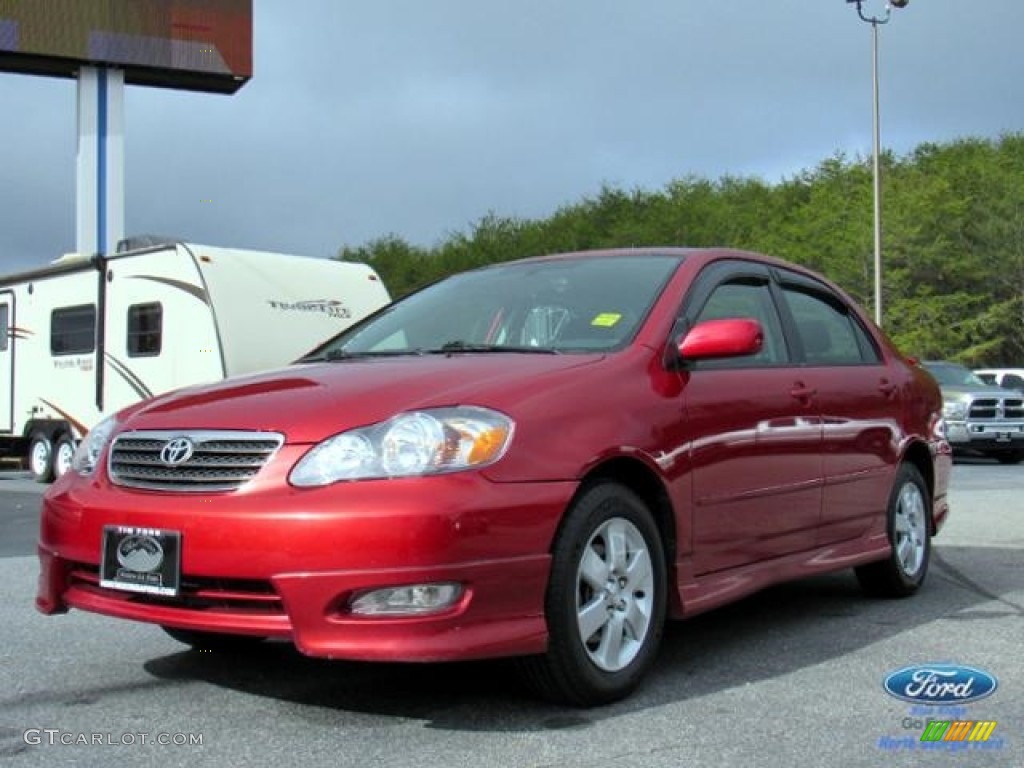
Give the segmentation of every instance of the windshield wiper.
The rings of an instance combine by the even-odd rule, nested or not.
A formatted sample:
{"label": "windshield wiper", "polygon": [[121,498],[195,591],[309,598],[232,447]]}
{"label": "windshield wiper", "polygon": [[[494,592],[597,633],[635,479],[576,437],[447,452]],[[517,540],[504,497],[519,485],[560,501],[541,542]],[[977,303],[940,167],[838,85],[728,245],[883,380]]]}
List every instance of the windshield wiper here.
{"label": "windshield wiper", "polygon": [[390,357],[416,355],[421,355],[425,353],[419,349],[382,350],[354,352],[340,348],[329,350],[324,356],[316,358],[317,360],[336,361],[380,357]]}
{"label": "windshield wiper", "polygon": [[547,347],[538,347],[522,345],[514,345],[473,343],[462,340],[450,340],[438,348],[425,350],[428,354],[478,353],[509,353],[532,354],[560,354],[557,350]]}

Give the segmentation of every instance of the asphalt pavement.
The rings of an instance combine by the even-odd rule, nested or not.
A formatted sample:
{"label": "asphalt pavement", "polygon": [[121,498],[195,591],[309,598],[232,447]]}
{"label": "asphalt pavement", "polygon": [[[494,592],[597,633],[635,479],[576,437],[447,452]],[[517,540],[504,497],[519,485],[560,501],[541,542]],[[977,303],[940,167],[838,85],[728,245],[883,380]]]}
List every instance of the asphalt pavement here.
{"label": "asphalt pavement", "polygon": [[36,533],[38,526],[40,498],[44,488],[32,480],[30,473],[21,471],[0,470],[0,558],[33,554],[35,550]]}
{"label": "asphalt pavement", "polygon": [[[0,702],[0,757],[5,767],[47,765],[276,766],[502,768],[737,766],[784,768],[819,766],[1024,766],[1024,468],[961,462],[953,470],[952,517],[936,544],[928,583],[912,600],[873,600],[862,595],[849,571],[773,588],[734,605],[669,627],[655,672],[632,699],[591,711],[553,707],[530,696],[510,663],[423,665],[358,664],[305,658],[283,643],[243,657],[188,651],[154,627],[80,612],[45,618],[32,609],[37,567],[31,553],[39,488],[0,478]],[[897,668],[929,662],[947,662],[980,668],[997,678],[998,689],[986,699],[952,710],[903,703],[884,692],[882,679]],[[996,722],[987,742],[920,742],[929,718]]]}

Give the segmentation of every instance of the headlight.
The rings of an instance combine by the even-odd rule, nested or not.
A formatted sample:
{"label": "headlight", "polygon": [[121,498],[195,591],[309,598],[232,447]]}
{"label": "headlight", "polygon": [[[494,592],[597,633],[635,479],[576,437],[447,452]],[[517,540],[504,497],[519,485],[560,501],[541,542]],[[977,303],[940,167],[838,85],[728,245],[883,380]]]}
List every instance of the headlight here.
{"label": "headlight", "polygon": [[946,401],[943,406],[943,417],[948,420],[959,421],[966,419],[967,413],[967,404],[962,401]]}
{"label": "headlight", "polygon": [[289,479],[293,485],[304,487],[323,486],[337,481],[416,476],[445,473],[486,466],[500,459],[509,445],[514,424],[507,416],[489,409],[470,406],[458,406],[401,413],[385,422],[353,430],[331,437],[315,446],[292,469]]}
{"label": "headlight", "polygon": [[101,421],[89,431],[79,445],[73,457],[71,467],[81,475],[90,475],[95,470],[102,452],[109,440],[117,424],[116,418],[112,416]]}

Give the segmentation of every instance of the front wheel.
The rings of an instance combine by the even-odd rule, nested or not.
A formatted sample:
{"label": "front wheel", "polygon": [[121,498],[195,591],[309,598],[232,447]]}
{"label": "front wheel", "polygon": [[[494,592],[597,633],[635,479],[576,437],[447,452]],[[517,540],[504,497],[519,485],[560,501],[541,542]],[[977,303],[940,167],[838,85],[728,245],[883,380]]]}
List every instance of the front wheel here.
{"label": "front wheel", "polygon": [[548,651],[543,655],[522,660],[527,679],[541,695],[553,701],[580,706],[595,706],[621,699],[634,690],[655,659],[664,624],[666,608],[666,569],[661,537],[648,509],[634,493],[617,483],[605,482],[587,488],[570,507],[555,542],[545,608],[549,636]]}
{"label": "front wheel", "polygon": [[855,568],[855,573],[863,589],[870,595],[883,597],[904,597],[914,594],[924,582],[930,559],[931,539],[930,534],[931,512],[930,494],[919,471],[912,464],[902,464],[898,470],[888,506],[887,529],[892,551],[887,559]]}

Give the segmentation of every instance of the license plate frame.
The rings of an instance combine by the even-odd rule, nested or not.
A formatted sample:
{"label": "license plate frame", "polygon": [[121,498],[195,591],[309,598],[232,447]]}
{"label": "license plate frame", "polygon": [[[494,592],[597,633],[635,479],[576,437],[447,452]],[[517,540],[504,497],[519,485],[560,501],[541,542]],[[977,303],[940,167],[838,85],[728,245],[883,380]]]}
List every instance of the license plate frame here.
{"label": "license plate frame", "polygon": [[105,588],[170,597],[177,596],[180,590],[181,574],[181,532],[173,530],[117,525],[108,525],[103,527],[100,572],[100,586]]}

